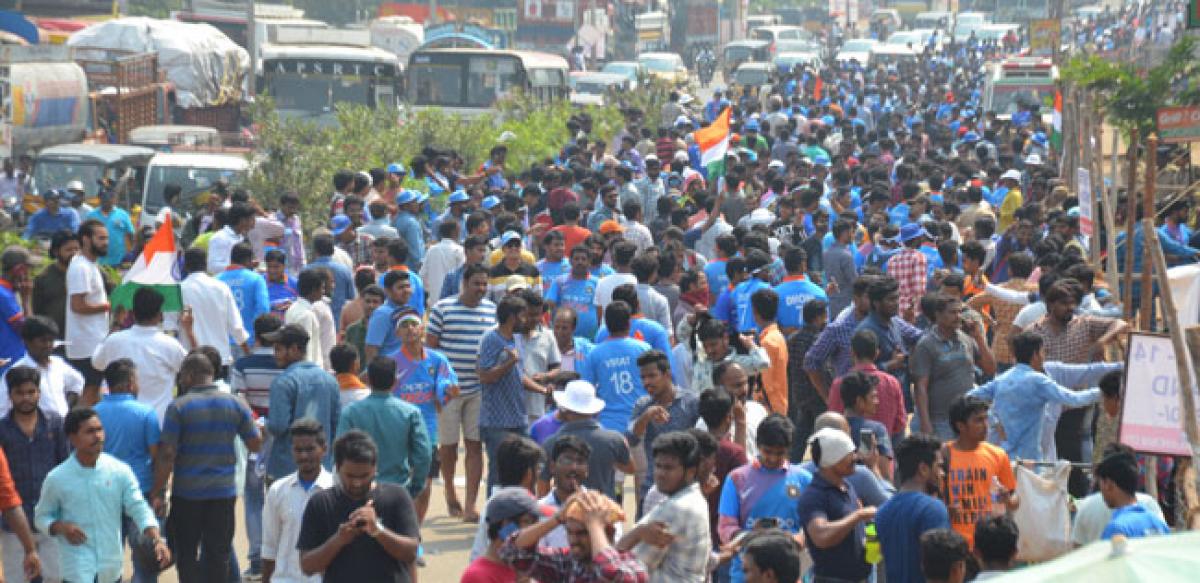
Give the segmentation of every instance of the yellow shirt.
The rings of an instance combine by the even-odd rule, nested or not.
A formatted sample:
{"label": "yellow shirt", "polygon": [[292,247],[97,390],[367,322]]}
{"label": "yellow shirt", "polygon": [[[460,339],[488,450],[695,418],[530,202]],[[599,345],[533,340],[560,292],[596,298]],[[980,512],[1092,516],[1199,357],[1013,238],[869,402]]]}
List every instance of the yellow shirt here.
{"label": "yellow shirt", "polygon": [[998,227],[998,233],[1004,233],[1013,222],[1015,218],[1015,213],[1023,204],[1023,194],[1019,188],[1015,188],[1008,191],[1001,205],[999,222]]}

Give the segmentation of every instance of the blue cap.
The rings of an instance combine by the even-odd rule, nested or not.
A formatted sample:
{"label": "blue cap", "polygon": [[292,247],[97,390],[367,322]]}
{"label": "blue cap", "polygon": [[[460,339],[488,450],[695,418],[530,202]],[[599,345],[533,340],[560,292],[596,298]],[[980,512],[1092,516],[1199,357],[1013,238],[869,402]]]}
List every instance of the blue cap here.
{"label": "blue cap", "polygon": [[418,197],[418,193],[410,189],[402,189],[397,195],[395,201],[397,205],[404,205],[416,201]]}
{"label": "blue cap", "polygon": [[65,192],[60,189],[51,189],[42,193],[43,199],[48,200],[61,200],[67,198]]}
{"label": "blue cap", "polygon": [[921,236],[932,238],[932,235],[922,226],[918,223],[909,223],[902,226],[899,235],[900,242],[906,243],[911,240]]}
{"label": "blue cap", "polygon": [[756,132],[760,130],[760,125],[757,119],[749,119],[744,123],[743,128],[745,132],[754,131]]}
{"label": "blue cap", "polygon": [[449,196],[448,201],[450,204],[466,202],[470,200],[470,196],[464,191],[460,189],[455,191]]}
{"label": "blue cap", "polygon": [[400,163],[396,162],[388,165],[386,169],[389,174],[406,174],[406,170],[404,166]]}
{"label": "blue cap", "polygon": [[331,228],[332,234],[336,236],[339,235],[351,227],[352,223],[351,219],[346,214],[336,214],[331,221]]}
{"label": "blue cap", "polygon": [[520,242],[522,238],[520,234],[516,232],[512,231],[508,231],[500,236],[501,247],[505,246],[511,242],[515,241]]}
{"label": "blue cap", "polygon": [[494,207],[500,204],[500,199],[494,195],[486,197],[482,200],[482,206],[485,210],[489,210]]}
{"label": "blue cap", "polygon": [[979,137],[977,133],[972,131],[968,131],[962,138],[962,142],[967,143],[973,143],[979,141]]}
{"label": "blue cap", "polygon": [[415,202],[420,204],[426,202],[430,198],[429,194],[417,191],[416,194],[416,198]]}
{"label": "blue cap", "polygon": [[829,157],[823,154],[817,154],[813,159],[814,164],[827,167],[831,165],[831,161]]}
{"label": "blue cap", "polygon": [[1043,145],[1047,142],[1047,138],[1044,132],[1036,132],[1032,137],[1032,141],[1038,144]]}

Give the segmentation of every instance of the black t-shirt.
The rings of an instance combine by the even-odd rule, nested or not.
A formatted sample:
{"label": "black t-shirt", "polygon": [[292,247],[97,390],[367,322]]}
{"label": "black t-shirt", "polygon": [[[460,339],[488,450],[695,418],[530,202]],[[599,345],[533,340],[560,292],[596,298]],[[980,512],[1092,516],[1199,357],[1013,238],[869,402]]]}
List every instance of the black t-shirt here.
{"label": "black t-shirt", "polygon": [[[365,534],[361,534],[341,551],[325,570],[323,581],[334,583],[363,583],[369,581],[407,583],[411,581],[408,565],[400,562],[391,557],[377,540]],[[302,553],[319,547],[338,531],[339,526],[347,520],[352,512],[365,504],[367,500],[352,500],[338,487],[319,491],[310,500],[305,508],[297,547]],[[405,488],[394,484],[377,484],[367,499],[373,500],[377,515],[388,530],[404,536],[419,538],[419,531],[414,505]]]}

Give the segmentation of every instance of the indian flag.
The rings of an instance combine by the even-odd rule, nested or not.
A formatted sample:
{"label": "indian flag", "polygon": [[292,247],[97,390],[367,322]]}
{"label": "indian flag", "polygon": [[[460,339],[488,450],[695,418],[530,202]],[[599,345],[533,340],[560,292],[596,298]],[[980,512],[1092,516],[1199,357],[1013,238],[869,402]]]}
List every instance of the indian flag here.
{"label": "indian flag", "polygon": [[131,310],[134,293],[142,287],[152,287],[161,293],[165,300],[163,307],[163,312],[179,312],[182,308],[181,291],[176,267],[178,254],[171,218],[168,216],[155,234],[147,243],[119,286],[114,290],[110,298],[112,306]]}
{"label": "indian flag", "polygon": [[730,142],[730,123],[731,109],[727,106],[716,119],[710,125],[695,132],[694,137],[701,154],[701,164],[707,167],[710,163],[723,161]]}
{"label": "indian flag", "polygon": [[1056,91],[1054,101],[1054,107],[1052,115],[1052,134],[1050,139],[1050,143],[1053,149],[1061,151],[1062,145],[1063,120],[1062,116],[1063,104],[1061,91]]}

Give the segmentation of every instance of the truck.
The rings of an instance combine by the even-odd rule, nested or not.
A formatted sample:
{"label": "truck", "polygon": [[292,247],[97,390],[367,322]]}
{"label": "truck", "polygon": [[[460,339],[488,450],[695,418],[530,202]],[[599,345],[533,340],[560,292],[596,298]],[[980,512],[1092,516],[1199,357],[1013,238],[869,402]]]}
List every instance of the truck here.
{"label": "truck", "polygon": [[670,22],[666,13],[661,11],[652,11],[636,15],[634,21],[636,36],[635,51],[640,53],[660,51],[666,47],[670,38]]}
{"label": "truck", "polygon": [[79,58],[76,62],[82,67],[87,78],[92,115],[89,121],[92,129],[97,132],[101,140],[112,143],[127,143],[131,130],[141,126],[165,123],[172,119],[174,98],[172,85],[160,76],[156,52],[139,53],[111,51],[102,59]]}
{"label": "truck", "polygon": [[71,59],[71,51],[63,45],[35,45],[31,46],[0,46],[0,103],[4,104],[0,112],[0,157],[6,158],[15,157],[53,145],[81,141],[88,130],[89,101],[87,80],[83,69]]}
{"label": "truck", "polygon": [[695,62],[695,56],[703,46],[709,46],[715,54],[719,40],[718,27],[719,6],[717,0],[677,0],[671,4],[672,11],[670,25],[670,49],[683,57],[686,63],[691,64]]}

